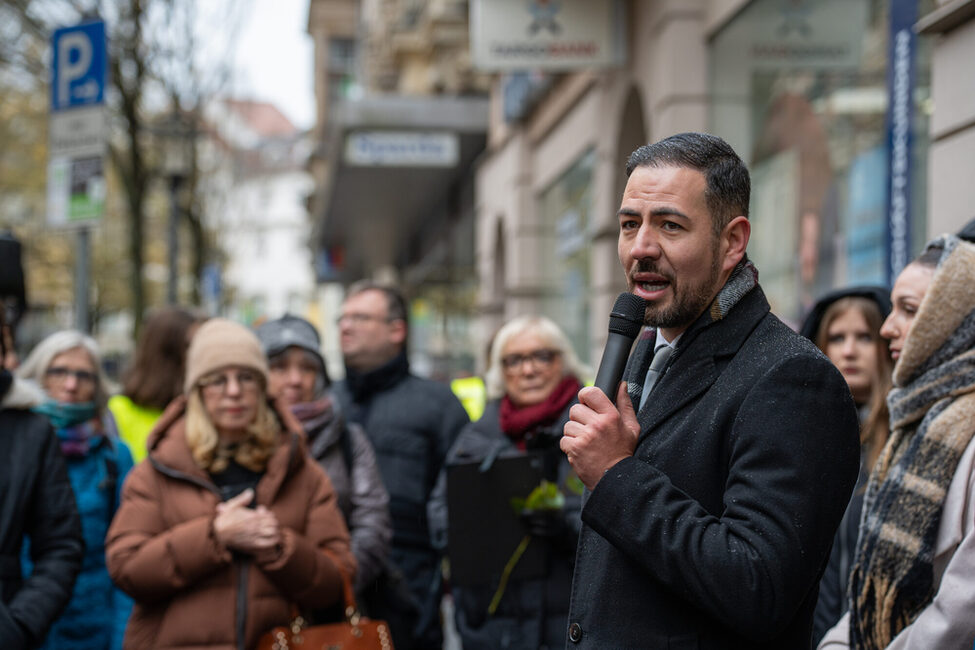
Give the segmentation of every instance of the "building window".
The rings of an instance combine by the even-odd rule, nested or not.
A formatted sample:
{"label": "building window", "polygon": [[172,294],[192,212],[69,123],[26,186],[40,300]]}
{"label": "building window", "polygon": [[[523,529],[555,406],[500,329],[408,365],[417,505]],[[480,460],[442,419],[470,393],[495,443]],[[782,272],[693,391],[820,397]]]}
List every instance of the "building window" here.
{"label": "building window", "polygon": [[[886,284],[887,111],[888,3],[874,0],[832,0],[806,1],[754,0],[717,35],[711,47],[711,130],[729,141],[752,171],[750,257],[755,261],[774,312],[795,326],[817,298],[832,288],[856,284]],[[929,93],[929,47],[919,38],[914,99],[911,206],[912,254],[921,248],[925,240]]]}
{"label": "building window", "polygon": [[333,99],[346,98],[355,83],[355,40],[351,38],[344,38],[334,37],[329,39],[328,46],[328,82],[329,96]]}
{"label": "building window", "polygon": [[591,242],[592,181],[596,157],[594,150],[590,149],[540,195],[539,206],[543,232],[539,253],[544,284],[541,305],[542,313],[560,325],[567,335],[580,359],[589,363],[590,246]]}

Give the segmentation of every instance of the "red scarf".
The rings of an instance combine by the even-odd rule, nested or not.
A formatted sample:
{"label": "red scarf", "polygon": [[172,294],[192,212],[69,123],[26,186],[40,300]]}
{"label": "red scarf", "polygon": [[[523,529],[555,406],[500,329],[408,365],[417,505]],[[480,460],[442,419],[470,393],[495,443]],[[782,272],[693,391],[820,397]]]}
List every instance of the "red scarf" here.
{"label": "red scarf", "polygon": [[520,450],[525,450],[525,433],[541,425],[553,423],[561,414],[567,405],[574,399],[581,387],[580,382],[573,376],[566,376],[556,387],[543,402],[529,406],[519,408],[513,404],[507,395],[502,398],[499,411],[501,429],[516,445]]}

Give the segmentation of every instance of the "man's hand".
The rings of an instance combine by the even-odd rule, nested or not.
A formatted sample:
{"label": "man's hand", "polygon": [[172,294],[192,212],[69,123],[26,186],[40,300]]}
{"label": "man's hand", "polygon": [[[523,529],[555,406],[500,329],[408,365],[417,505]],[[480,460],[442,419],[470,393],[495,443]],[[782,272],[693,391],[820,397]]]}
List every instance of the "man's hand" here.
{"label": "man's hand", "polygon": [[621,460],[633,455],[641,431],[624,382],[620,384],[616,401],[619,411],[600,389],[593,387],[583,388],[579,393],[579,403],[570,408],[570,420],[565,424],[560,446],[575,471],[588,489],[592,490],[605,472]]}

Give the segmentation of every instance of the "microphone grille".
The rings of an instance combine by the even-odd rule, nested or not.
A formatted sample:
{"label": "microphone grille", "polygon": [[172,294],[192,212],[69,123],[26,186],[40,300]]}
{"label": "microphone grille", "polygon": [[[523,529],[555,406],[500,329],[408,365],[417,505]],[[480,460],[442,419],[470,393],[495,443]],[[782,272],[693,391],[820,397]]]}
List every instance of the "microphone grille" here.
{"label": "microphone grille", "polygon": [[620,334],[631,339],[636,337],[642,327],[646,304],[645,300],[629,292],[619,294],[609,318],[609,332]]}

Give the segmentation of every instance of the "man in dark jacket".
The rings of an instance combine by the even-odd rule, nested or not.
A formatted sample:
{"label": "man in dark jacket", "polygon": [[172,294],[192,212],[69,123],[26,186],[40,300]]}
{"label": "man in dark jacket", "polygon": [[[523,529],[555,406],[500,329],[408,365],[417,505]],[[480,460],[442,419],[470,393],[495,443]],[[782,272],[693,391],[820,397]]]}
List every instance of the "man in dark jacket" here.
{"label": "man in dark jacket", "polygon": [[446,385],[410,374],[406,350],[408,329],[406,303],[397,290],[376,283],[362,282],[350,287],[339,318],[340,342],[346,368],[346,380],[336,383],[335,392],[349,421],[362,425],[374,448],[380,471],[389,495],[393,529],[391,560],[404,574],[420,611],[413,638],[415,648],[438,648],[442,645],[439,611],[442,589],[440,569],[441,556],[432,543],[427,513],[427,504],[448,450],[464,425],[469,421],[463,406]]}
{"label": "man in dark jacket", "polygon": [[747,217],[750,183],[744,163],[722,139],[702,134],[680,134],[634,151],[627,164],[628,180],[619,212],[619,254],[631,291],[647,301],[645,321],[648,326],[631,356],[617,398],[618,410],[598,388],[584,388],[564,430],[562,448],[590,492],[582,512],[583,523],[571,596],[567,648],[808,648],[819,579],[858,471],[857,415],[846,381],[823,354],[773,316],[745,251],[751,230]]}
{"label": "man in dark jacket", "polygon": [[[80,521],[73,493],[57,440],[46,419],[29,411],[30,407],[39,404],[42,397],[29,385],[14,378],[8,370],[0,366],[0,646],[6,650],[21,650],[40,644],[51,625],[70,599],[76,578],[81,568],[84,546]],[[24,580],[21,570],[21,550],[25,535],[29,536],[34,565],[31,575]],[[4,358],[4,342],[0,336],[0,359]]]}

